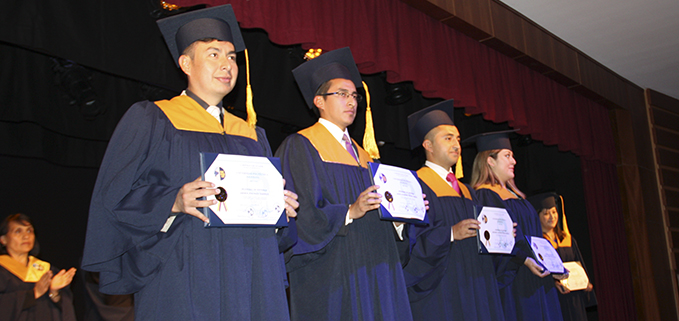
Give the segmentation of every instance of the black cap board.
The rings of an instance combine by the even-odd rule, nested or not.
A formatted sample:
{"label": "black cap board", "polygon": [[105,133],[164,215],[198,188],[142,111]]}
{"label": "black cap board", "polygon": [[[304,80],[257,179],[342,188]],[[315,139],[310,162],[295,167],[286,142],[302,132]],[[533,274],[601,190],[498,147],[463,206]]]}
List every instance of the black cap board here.
{"label": "black cap board", "polygon": [[186,48],[194,42],[201,39],[212,38],[222,41],[227,41],[233,44],[236,52],[244,51],[245,46],[237,20],[230,4],[187,12],[156,21],[177,66],[179,57]]}
{"label": "black cap board", "polygon": [[559,195],[553,192],[547,192],[549,193],[544,193],[532,196],[526,199],[531,203],[538,213],[544,209],[549,209],[557,206],[557,200],[559,197]]}
{"label": "black cap board", "polygon": [[356,65],[349,47],[334,50],[323,54],[318,57],[304,63],[295,68],[292,72],[299,88],[303,95],[305,101],[310,109],[314,108],[313,100],[318,89],[323,83],[332,79],[347,79],[353,82],[356,88],[362,88],[362,79]]}
{"label": "black cap board", "polygon": [[507,149],[512,150],[511,143],[508,134],[514,132],[518,131],[518,129],[511,129],[513,130],[508,130],[492,132],[478,134],[468,138],[462,141],[462,144],[476,143],[477,148],[477,152],[481,152],[489,150],[500,149]]}
{"label": "black cap board", "polygon": [[422,144],[426,135],[434,128],[441,125],[450,125],[455,126],[453,121],[454,117],[454,112],[453,99],[449,100],[443,101],[416,112],[408,116],[408,126],[411,149],[414,149]]}

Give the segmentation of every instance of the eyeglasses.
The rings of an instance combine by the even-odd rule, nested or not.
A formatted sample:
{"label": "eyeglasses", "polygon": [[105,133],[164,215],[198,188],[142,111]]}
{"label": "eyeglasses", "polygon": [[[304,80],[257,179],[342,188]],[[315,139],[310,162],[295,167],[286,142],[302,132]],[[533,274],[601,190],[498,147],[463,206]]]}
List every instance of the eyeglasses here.
{"label": "eyeglasses", "polygon": [[338,95],[341,99],[346,99],[350,97],[356,100],[357,103],[362,101],[362,97],[363,98],[360,94],[356,93],[351,93],[351,94],[345,91],[336,91],[338,92],[334,92],[322,94],[319,95],[321,96]]}

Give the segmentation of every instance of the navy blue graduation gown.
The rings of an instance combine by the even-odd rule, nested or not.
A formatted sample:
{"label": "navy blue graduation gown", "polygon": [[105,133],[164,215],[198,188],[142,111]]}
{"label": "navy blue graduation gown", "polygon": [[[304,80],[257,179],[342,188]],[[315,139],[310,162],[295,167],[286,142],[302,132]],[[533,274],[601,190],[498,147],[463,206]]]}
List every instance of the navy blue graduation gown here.
{"label": "navy blue graduation gown", "polygon": [[[597,303],[594,291],[587,292],[583,290],[573,291],[567,294],[558,293],[559,300],[564,321],[576,321],[587,320],[586,308],[597,304]],[[563,262],[579,261],[587,271],[575,238],[571,238],[571,247],[558,247],[556,250],[559,254]]]}
{"label": "navy blue graduation gown", "polygon": [[[477,237],[473,237],[450,242],[452,226],[463,220],[476,218],[474,210],[475,204],[471,199],[452,195],[457,193],[435,173],[436,177],[422,175],[423,168],[418,173],[423,182],[422,187],[429,203],[428,217],[431,225],[425,226],[411,225],[409,233],[413,246],[409,261],[404,270],[414,320],[504,320],[501,302],[491,255],[478,253]],[[432,184],[431,178],[440,180],[444,186]],[[449,189],[448,193],[440,188]],[[466,187],[470,192],[473,196],[473,191]]]}
{"label": "navy blue graduation gown", "polygon": [[543,320],[558,321],[562,320],[561,311],[554,280],[550,274],[542,279],[535,275],[522,263],[531,251],[525,235],[542,237],[542,231],[538,215],[532,205],[526,199],[501,197],[496,191],[486,188],[481,188],[476,191],[478,203],[487,206],[506,208],[512,220],[518,224],[516,228],[517,232],[515,247],[513,251],[514,257],[506,255],[495,255],[494,260],[502,304],[506,320]]}
{"label": "navy blue graduation gown", "polygon": [[[287,267],[289,272],[291,319],[299,320],[412,320],[392,223],[380,220],[377,211],[373,211],[345,226],[345,218],[349,207],[365,189],[372,185],[368,169],[359,166],[321,124],[317,123],[308,129],[306,137],[298,133],[287,137],[275,154],[281,158],[284,179],[293,183],[293,188],[299,197],[300,206],[296,220],[299,241],[293,247]],[[336,152],[335,156],[322,159],[316,147]],[[360,147],[356,146],[362,160],[369,156]],[[342,163],[337,157],[347,160],[346,155],[350,161]]]}
{"label": "navy blue graduation gown", "polygon": [[[110,142],[99,172],[92,198],[83,261],[83,269],[100,273],[100,288],[102,293],[113,294],[135,293],[135,317],[140,320],[289,320],[289,315],[285,293],[286,279],[283,257],[279,250],[279,241],[274,228],[241,228],[237,227],[205,228],[203,222],[192,216],[180,212],[166,233],[160,231],[171,214],[171,209],[178,191],[185,184],[201,176],[199,152],[207,152],[262,156],[271,156],[271,151],[263,130],[256,128],[256,140],[238,135],[190,130],[179,130],[157,104],[145,101],[133,105],[119,123]],[[181,120],[197,115],[199,120],[204,122],[215,121],[205,127],[221,127],[215,119],[205,120],[202,107],[191,100],[187,105],[189,112],[182,115]],[[191,99],[180,96],[170,102]]]}
{"label": "navy blue graduation gown", "polygon": [[[29,282],[25,282],[0,265],[0,321],[76,321],[72,295],[68,287],[60,291],[61,297],[60,301],[56,303],[52,302],[47,293],[36,300],[34,297],[34,291],[35,283]],[[55,275],[60,271],[52,266],[51,270]]]}

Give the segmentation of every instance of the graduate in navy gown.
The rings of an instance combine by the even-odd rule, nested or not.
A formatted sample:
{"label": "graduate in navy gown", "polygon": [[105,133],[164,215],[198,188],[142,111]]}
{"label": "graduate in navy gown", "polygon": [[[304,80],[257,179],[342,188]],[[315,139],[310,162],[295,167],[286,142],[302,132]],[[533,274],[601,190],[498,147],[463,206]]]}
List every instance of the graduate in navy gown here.
{"label": "graduate in navy gown", "polygon": [[506,320],[562,320],[561,312],[554,281],[549,272],[537,263],[530,255],[531,251],[526,236],[542,237],[540,221],[532,205],[525,199],[525,195],[514,184],[514,166],[516,162],[514,158],[508,134],[509,131],[479,134],[469,138],[462,143],[476,142],[478,153],[474,161],[471,184],[475,190],[478,201],[481,205],[506,208],[513,221],[517,223],[515,248],[511,251],[514,256],[504,255],[496,255],[494,259],[504,314]]}
{"label": "graduate in navy gown", "polygon": [[[556,193],[550,192],[529,197],[528,199],[534,207],[538,213],[542,227],[543,235],[552,245],[556,250],[563,262],[578,262],[583,268],[587,272],[583,259],[575,239],[570,233],[565,214],[563,198]],[[556,287],[559,292],[559,300],[564,321],[578,321],[587,320],[586,308],[597,304],[596,298],[593,290],[593,286],[590,281],[584,290],[571,291],[562,283],[566,283],[568,279],[555,281]]]}
{"label": "graduate in navy gown", "polygon": [[[408,119],[411,148],[423,146],[427,160],[424,166],[417,171],[429,204],[428,217],[431,225],[425,226],[411,225],[409,235],[413,246],[409,261],[404,270],[414,320],[504,320],[501,303],[491,254],[478,254],[477,234],[480,224],[476,217],[473,189],[460,182],[455,174],[462,174],[460,155],[460,134],[453,122],[453,100],[448,100],[429,107],[410,115]],[[452,167],[460,163],[453,173]]]}
{"label": "graduate in navy gown", "polygon": [[[293,74],[309,108],[317,108],[321,118],[317,123],[286,138],[275,154],[281,158],[284,179],[294,184],[292,190],[299,195],[300,209],[296,220],[299,239],[293,248],[287,265],[289,273],[291,318],[297,320],[412,320],[393,224],[380,219],[376,210],[380,204],[380,196],[372,185],[367,163],[372,157],[348,136],[347,127],[353,123],[360,97],[356,89],[362,82],[349,48],[342,48],[324,54],[297,67]],[[407,240],[399,242],[407,244]]]}
{"label": "graduate in navy gown", "polygon": [[[83,269],[100,273],[100,291],[107,294],[135,293],[135,317],[140,320],[289,320],[285,291],[286,281],[283,257],[279,247],[289,247],[294,241],[294,220],[289,228],[261,227],[239,227],[205,228],[207,220],[199,208],[215,204],[217,200],[199,200],[220,193],[211,182],[201,181],[199,152],[205,152],[260,156],[271,156],[271,151],[263,129],[255,126],[254,113],[249,109],[248,122],[226,112],[221,105],[222,98],[234,88],[238,73],[235,53],[245,49],[237,21],[229,4],[186,13],[159,20],[158,24],[175,61],[188,78],[188,89],[173,99],[154,102],[146,101],[135,103],[120,121],[111,139],[99,172],[92,198],[83,259]],[[296,194],[285,192],[287,216],[295,216]]]}

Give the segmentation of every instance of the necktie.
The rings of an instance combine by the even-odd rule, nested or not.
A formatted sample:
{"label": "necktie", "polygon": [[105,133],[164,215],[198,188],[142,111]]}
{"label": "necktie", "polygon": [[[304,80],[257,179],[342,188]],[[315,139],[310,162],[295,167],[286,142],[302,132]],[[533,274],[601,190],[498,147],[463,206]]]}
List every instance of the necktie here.
{"label": "necktie", "polygon": [[460,195],[461,195],[461,191],[456,177],[454,173],[448,173],[446,180],[451,183],[453,189]]}
{"label": "necktie", "polygon": [[344,141],[346,150],[347,150],[352,157],[358,162],[358,159],[354,151],[352,146],[351,141],[347,135],[345,134],[344,133],[342,140]]}
{"label": "necktie", "polygon": [[221,112],[220,107],[214,106],[210,106],[205,110],[209,113],[219,121],[221,125],[221,118],[220,120]]}

